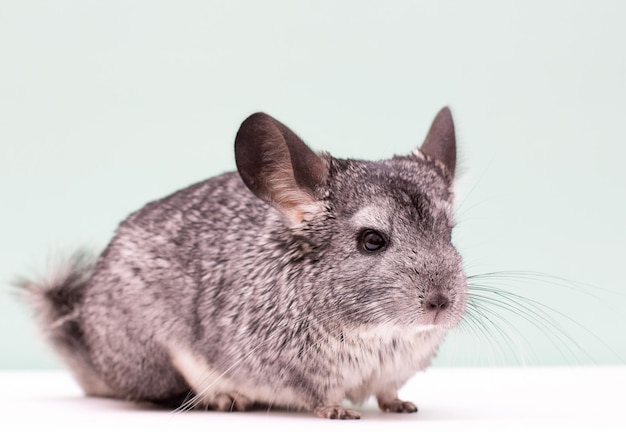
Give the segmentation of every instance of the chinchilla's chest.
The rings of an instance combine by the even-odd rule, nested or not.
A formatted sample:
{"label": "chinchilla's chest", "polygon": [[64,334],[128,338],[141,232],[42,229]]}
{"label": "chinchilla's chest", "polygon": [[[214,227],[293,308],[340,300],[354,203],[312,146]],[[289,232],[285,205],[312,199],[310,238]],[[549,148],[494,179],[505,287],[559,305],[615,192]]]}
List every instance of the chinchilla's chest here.
{"label": "chinchilla's chest", "polygon": [[365,329],[361,331],[347,332],[336,348],[339,354],[337,366],[338,382],[342,382],[346,396],[354,402],[360,403],[378,391],[387,387],[389,383],[403,384],[418,371],[427,367],[441,342],[443,334],[437,331],[428,331],[416,332],[409,334],[390,331],[378,332]]}

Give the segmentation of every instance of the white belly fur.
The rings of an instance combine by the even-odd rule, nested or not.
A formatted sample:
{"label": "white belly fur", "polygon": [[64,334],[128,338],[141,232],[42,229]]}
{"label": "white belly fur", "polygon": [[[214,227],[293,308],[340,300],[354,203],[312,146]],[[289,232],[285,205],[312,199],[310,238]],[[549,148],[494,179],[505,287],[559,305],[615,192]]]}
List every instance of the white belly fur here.
{"label": "white belly fur", "polygon": [[[406,330],[390,329],[384,332],[361,329],[344,333],[344,341],[332,340],[318,348],[326,350],[332,359],[334,354],[347,350],[352,354],[352,362],[339,362],[337,366],[337,389],[327,397],[335,404],[346,398],[357,404],[362,403],[372,395],[391,395],[418,371],[427,367],[443,337],[443,333],[436,330],[428,330],[407,334]],[[196,394],[198,403],[208,405],[219,395],[225,394],[244,397],[253,401],[269,405],[300,409],[305,408],[297,394],[291,388],[274,388],[270,385],[264,386],[253,386],[248,383],[239,383],[228,377],[228,369],[217,370],[188,347],[170,345],[169,352],[172,364],[181,374]],[[395,338],[396,348],[390,349]]]}
{"label": "white belly fur", "polygon": [[264,403],[270,406],[278,406],[290,408],[304,408],[298,405],[299,398],[290,388],[275,389],[270,386],[253,386],[240,384],[227,377],[228,369],[219,371],[210,366],[202,357],[197,355],[189,348],[177,346],[171,346],[169,350],[170,357],[174,366],[181,374],[197,395],[198,403],[209,405],[219,395],[228,394],[234,398],[243,397],[256,402]]}

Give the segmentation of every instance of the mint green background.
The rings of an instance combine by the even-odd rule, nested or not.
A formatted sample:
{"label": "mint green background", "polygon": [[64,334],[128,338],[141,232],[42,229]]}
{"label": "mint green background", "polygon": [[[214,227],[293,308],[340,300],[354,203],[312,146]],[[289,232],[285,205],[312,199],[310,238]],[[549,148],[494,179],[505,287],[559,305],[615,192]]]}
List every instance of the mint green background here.
{"label": "mint green background", "polygon": [[43,272],[48,257],[84,244],[104,248],[119,220],[148,201],[215,174],[234,169],[232,143],[239,124],[249,113],[262,109],[290,125],[314,148],[342,157],[381,158],[408,152],[421,142],[436,111],[446,103],[452,107],[457,126],[460,157],[456,243],[465,258],[468,273],[510,270],[542,272],[574,282],[545,278],[508,279],[504,287],[541,303],[565,334],[546,333],[504,311],[510,342],[492,327],[490,336],[459,330],[451,335],[437,361],[438,365],[625,363],[626,291],[624,282],[625,202],[626,8],[620,1],[375,1],[74,1],[35,2],[0,0],[0,368],[40,368],[60,365],[36,332],[28,310],[14,298],[9,281],[16,275]]}

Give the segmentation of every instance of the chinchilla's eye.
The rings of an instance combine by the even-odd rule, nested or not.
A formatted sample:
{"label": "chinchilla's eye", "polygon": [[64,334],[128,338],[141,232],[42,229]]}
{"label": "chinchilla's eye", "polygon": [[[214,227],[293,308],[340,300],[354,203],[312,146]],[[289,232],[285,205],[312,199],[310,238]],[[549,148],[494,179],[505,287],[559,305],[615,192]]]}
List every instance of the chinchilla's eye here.
{"label": "chinchilla's eye", "polygon": [[364,231],[361,235],[360,241],[362,246],[365,251],[370,252],[374,252],[379,251],[385,247],[386,243],[385,238],[378,232],[374,230],[369,229]]}

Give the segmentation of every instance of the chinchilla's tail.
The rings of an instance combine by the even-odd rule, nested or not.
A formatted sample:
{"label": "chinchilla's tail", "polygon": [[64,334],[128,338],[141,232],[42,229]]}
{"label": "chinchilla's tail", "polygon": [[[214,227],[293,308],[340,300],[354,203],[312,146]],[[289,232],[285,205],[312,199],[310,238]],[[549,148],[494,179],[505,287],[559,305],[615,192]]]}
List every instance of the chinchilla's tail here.
{"label": "chinchilla's tail", "polygon": [[40,328],[55,349],[67,363],[76,378],[87,394],[101,396],[112,396],[112,392],[108,387],[99,377],[93,367],[90,354],[85,340],[81,321],[80,310],[86,287],[90,280],[95,267],[96,257],[90,253],[83,250],[75,253],[61,265],[57,266],[49,275],[37,281],[23,278],[16,281],[15,285],[21,288],[23,296],[33,309]]}

